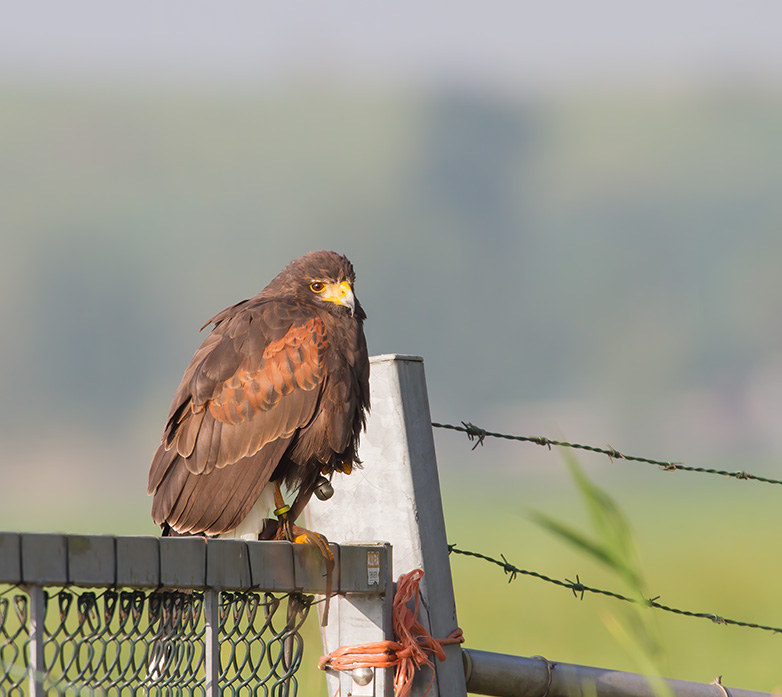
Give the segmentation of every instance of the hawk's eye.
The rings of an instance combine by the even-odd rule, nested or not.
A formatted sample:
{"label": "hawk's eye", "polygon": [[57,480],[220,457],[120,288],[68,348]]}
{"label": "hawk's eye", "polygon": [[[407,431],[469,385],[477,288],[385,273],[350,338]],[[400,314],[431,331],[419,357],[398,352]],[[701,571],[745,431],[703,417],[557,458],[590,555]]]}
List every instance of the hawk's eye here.
{"label": "hawk's eye", "polygon": [[326,284],[322,282],[318,281],[314,281],[309,286],[311,291],[315,293],[321,293],[326,289]]}

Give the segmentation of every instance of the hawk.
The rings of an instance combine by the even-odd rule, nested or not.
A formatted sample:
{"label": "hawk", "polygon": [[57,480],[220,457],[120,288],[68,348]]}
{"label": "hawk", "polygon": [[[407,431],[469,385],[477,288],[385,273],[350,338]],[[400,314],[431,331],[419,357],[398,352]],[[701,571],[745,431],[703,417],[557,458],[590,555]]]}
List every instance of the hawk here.
{"label": "hawk", "polygon": [[[357,446],[369,407],[369,361],[363,325],[366,316],[354,293],[355,273],[349,259],[332,251],[318,251],[295,259],[256,296],[227,308],[206,322],[215,326],[194,355],[175,394],[161,441],[149,468],[148,493],[153,496],[152,517],[166,535],[199,535],[255,539],[292,538],[304,531],[291,525],[318,486],[331,489],[323,477],[359,464]],[[291,507],[286,506],[280,489],[298,493]],[[274,508],[279,520],[267,520]]]}

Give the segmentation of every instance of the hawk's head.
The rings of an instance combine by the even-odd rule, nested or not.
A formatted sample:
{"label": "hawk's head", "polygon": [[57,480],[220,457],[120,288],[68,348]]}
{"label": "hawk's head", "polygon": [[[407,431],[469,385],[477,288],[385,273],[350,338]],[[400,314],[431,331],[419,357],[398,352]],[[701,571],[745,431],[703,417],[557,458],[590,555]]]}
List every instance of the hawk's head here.
{"label": "hawk's head", "polygon": [[333,312],[348,314],[362,320],[366,317],[364,312],[354,293],[355,273],[352,264],[346,257],[331,251],[312,252],[293,261],[269,284],[268,289],[276,294],[281,293],[288,294],[305,303],[325,307]]}

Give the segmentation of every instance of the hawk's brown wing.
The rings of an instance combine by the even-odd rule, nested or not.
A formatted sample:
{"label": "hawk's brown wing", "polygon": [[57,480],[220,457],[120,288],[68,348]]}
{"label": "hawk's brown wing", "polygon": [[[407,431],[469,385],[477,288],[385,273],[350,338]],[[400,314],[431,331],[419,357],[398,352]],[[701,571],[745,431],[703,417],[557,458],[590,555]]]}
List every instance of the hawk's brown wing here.
{"label": "hawk's brown wing", "polygon": [[217,325],[193,357],[172,403],[166,428],[150,469],[148,492],[154,494],[153,519],[159,524],[166,522],[179,532],[218,534],[234,528],[247,514],[275,470],[297,430],[313,420],[325,380],[328,338],[324,321],[297,303],[267,301],[234,306],[213,318]]}

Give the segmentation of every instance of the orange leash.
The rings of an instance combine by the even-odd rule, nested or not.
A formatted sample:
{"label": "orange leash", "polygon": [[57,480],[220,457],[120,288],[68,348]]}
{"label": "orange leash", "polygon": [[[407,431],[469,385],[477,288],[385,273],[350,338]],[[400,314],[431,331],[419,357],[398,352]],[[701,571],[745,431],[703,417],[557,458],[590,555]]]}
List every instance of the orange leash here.
{"label": "orange leash", "polygon": [[[433,670],[432,683],[434,679],[434,667],[429,655],[435,655],[440,662],[446,659],[442,646],[461,643],[465,640],[461,629],[457,628],[445,639],[434,639],[417,619],[420,593],[419,585],[424,573],[420,568],[399,577],[393,602],[392,625],[395,641],[387,640],[355,646],[340,647],[320,659],[318,667],[322,670],[331,669],[339,671],[352,670],[358,668],[396,668],[394,683],[395,697],[407,697],[411,691],[415,672],[425,665]],[[407,604],[410,600],[414,600],[414,610],[410,609]]]}

